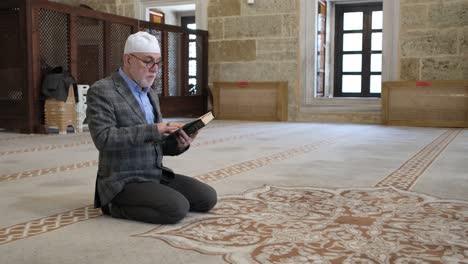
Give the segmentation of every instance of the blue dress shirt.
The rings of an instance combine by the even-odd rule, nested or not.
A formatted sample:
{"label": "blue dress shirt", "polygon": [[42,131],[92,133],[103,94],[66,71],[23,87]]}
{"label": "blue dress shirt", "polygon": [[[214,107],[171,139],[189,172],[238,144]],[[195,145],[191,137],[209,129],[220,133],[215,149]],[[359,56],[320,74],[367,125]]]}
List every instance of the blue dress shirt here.
{"label": "blue dress shirt", "polygon": [[137,83],[128,77],[122,69],[123,68],[119,68],[119,73],[124,80],[139,104],[141,108],[145,115],[148,124],[153,124],[154,122],[154,116],[153,107],[149,99],[148,94],[150,87],[143,87],[145,88],[140,87]]}

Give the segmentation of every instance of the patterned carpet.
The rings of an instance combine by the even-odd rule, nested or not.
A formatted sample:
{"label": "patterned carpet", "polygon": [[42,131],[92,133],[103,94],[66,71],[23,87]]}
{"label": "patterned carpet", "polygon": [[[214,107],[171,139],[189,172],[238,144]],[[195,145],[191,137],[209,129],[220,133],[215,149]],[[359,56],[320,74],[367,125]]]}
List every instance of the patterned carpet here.
{"label": "patterned carpet", "polygon": [[208,254],[221,254],[228,263],[382,263],[421,263],[461,261],[467,258],[468,248],[466,237],[468,230],[467,214],[468,210],[468,202],[445,201],[436,198],[398,190],[393,188],[347,189],[333,190],[310,188],[290,188],[266,186],[262,188],[251,190],[240,196],[224,197],[211,215],[198,215],[178,226],[161,226],[137,236],[160,239],[177,248],[194,250]]}
{"label": "patterned carpet", "polygon": [[468,149],[468,133],[462,129],[392,127],[357,125],[223,121],[216,120],[201,133],[188,152],[178,157],[167,157],[165,165],[214,186],[220,196],[218,205],[208,214],[192,214],[176,225],[160,226],[108,218],[91,206],[97,162],[97,154],[88,133],[61,135],[23,135],[5,132],[0,133],[0,207],[4,213],[0,221],[0,263],[272,263],[468,263],[468,165],[465,160]]}

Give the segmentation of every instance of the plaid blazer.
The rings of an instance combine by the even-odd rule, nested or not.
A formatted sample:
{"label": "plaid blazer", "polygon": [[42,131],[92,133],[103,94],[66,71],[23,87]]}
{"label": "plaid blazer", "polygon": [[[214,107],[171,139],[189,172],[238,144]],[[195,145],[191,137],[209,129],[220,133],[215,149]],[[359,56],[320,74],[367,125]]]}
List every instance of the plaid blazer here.
{"label": "plaid blazer", "polygon": [[[123,188],[127,183],[155,181],[159,182],[162,177],[169,177],[174,173],[169,169],[162,166],[162,155],[177,155],[185,151],[177,148],[177,142],[173,140],[160,144],[153,143],[163,137],[158,131],[156,124],[148,124],[143,111],[124,80],[117,71],[111,76],[94,83],[87,92],[87,108],[86,113],[89,129],[94,143],[99,152],[99,163],[96,181],[95,200],[94,207],[100,207],[109,203]],[[153,107],[156,123],[162,122],[158,97],[156,91],[150,90],[147,94]]]}

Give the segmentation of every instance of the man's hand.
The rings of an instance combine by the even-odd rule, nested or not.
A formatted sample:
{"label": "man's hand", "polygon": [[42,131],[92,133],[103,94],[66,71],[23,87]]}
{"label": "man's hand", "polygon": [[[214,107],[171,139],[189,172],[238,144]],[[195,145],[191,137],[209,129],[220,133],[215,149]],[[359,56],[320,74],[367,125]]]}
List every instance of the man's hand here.
{"label": "man's hand", "polygon": [[184,125],[183,123],[169,122],[165,123],[157,123],[157,128],[160,134],[162,135],[166,134],[166,135],[176,131]]}
{"label": "man's hand", "polygon": [[184,149],[188,147],[192,142],[194,140],[198,133],[198,131],[195,133],[190,137],[181,129],[181,130],[176,133],[175,136],[178,143],[177,147],[180,149]]}
{"label": "man's hand", "polygon": [[166,123],[157,123],[157,128],[160,134],[162,134],[167,135],[176,131],[178,132],[174,134],[174,135],[177,142],[177,147],[180,149],[184,149],[188,147],[192,142],[194,140],[198,133],[198,131],[195,133],[190,137],[181,129],[180,128],[185,124],[181,123],[173,122],[168,122]]}

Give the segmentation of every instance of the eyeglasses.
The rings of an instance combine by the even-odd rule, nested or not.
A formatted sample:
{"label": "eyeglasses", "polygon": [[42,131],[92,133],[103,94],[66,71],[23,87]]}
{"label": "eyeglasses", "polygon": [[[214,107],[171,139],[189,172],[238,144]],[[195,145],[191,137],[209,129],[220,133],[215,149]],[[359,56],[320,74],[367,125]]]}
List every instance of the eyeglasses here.
{"label": "eyeglasses", "polygon": [[136,58],[146,64],[144,65],[149,69],[153,68],[156,64],[159,69],[161,62],[162,61],[158,61],[156,62],[152,60],[146,61],[142,59],[131,53],[130,54],[130,55]]}

